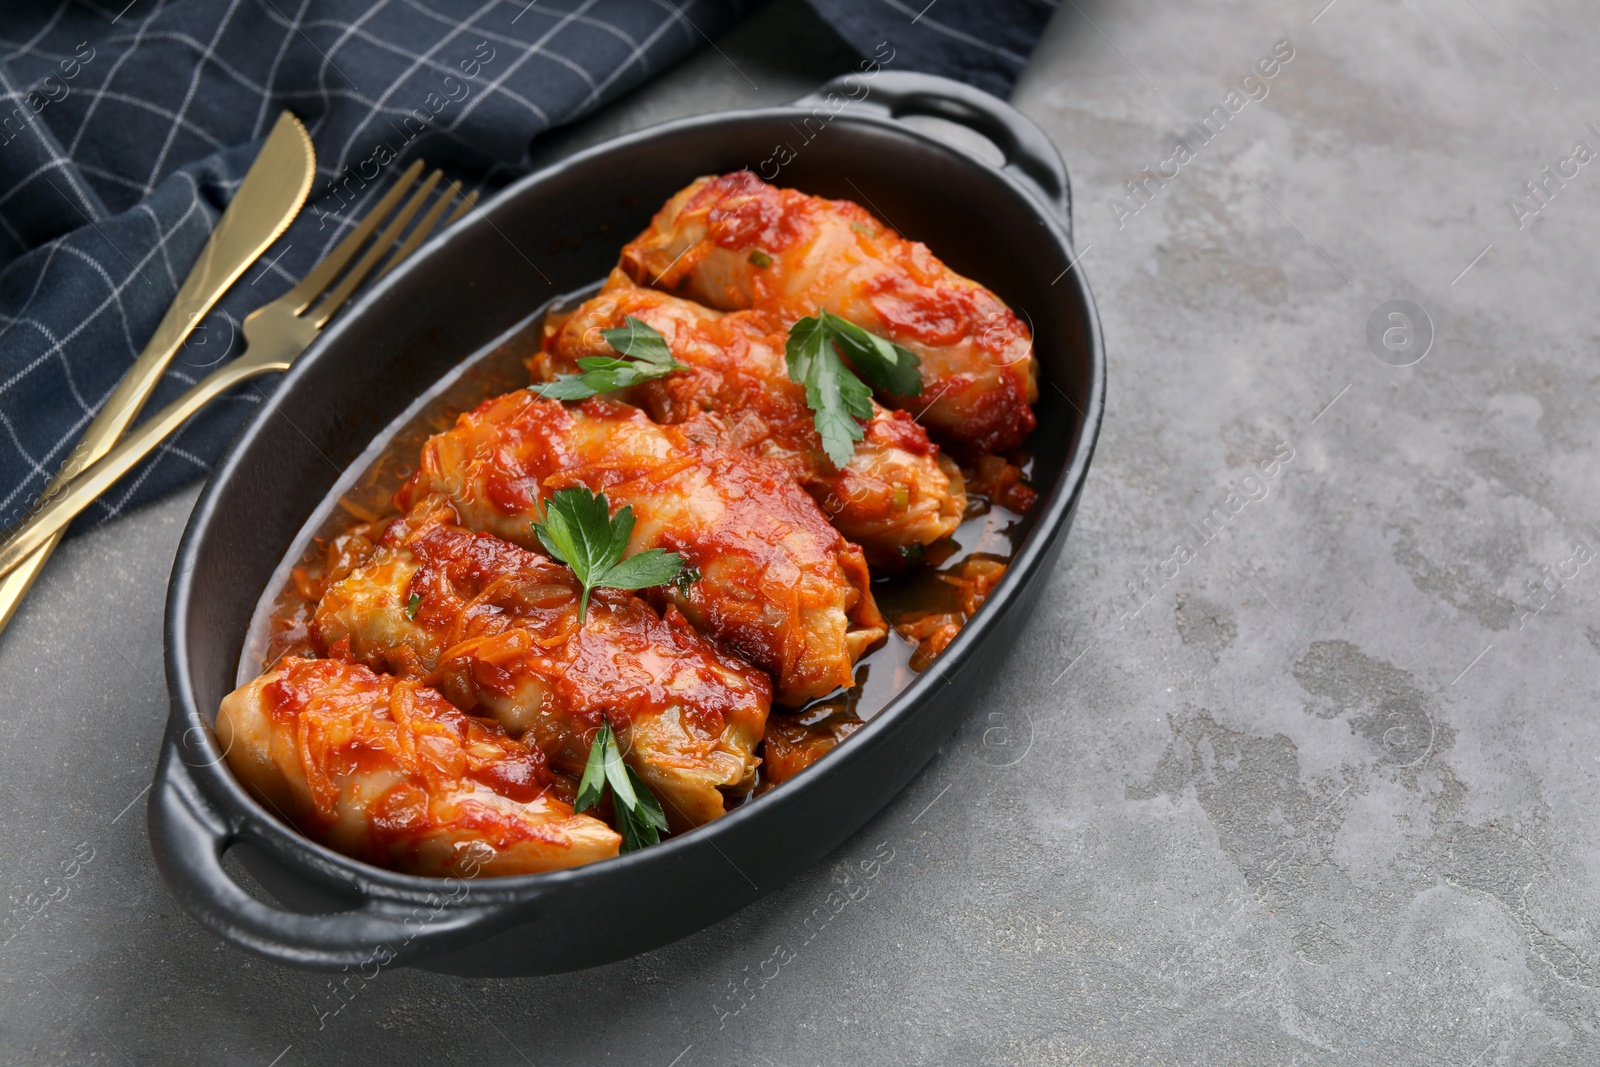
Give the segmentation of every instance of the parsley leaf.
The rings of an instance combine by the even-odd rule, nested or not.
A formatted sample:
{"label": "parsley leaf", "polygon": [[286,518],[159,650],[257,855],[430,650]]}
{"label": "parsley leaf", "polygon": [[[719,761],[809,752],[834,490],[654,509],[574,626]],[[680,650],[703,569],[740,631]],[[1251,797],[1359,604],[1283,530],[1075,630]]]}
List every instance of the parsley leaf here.
{"label": "parsley leaf", "polygon": [[874,386],[887,392],[912,396],[920,394],[919,358],[913,353],[823,310],[818,316],[799,319],[790,329],[786,347],[786,361],[790,379],[805,386],[808,405],[814,413],[814,425],[822,439],[824,450],[835,466],[843,469],[853,455],[855,443],[865,436],[859,421],[872,417],[871,388],[839,358],[841,351],[850,358],[856,369]]}
{"label": "parsley leaf", "polygon": [[608,747],[616,747],[609,724],[603,724],[594,739],[579,786],[579,791],[574,803],[574,812],[581,812],[600,802],[605,786],[605,759]]}
{"label": "parsley leaf", "polygon": [[786,361],[790,379],[805,386],[807,404],[814,413],[814,425],[822,440],[824,451],[836,467],[843,468],[853,455],[855,442],[863,439],[864,433],[858,420],[872,416],[871,394],[867,386],[843,365],[820,318],[802,318],[791,327],[786,344]]}
{"label": "parsley leaf", "polygon": [[[632,768],[624,765],[623,769],[638,803],[632,807],[624,806],[618,816],[619,830],[623,837],[622,851],[626,852],[660,843],[659,832],[668,829],[667,820],[658,800]],[[615,779],[611,779],[607,779],[612,781],[614,799],[618,794]]]}
{"label": "parsley leaf", "polygon": [[889,341],[824,310],[819,315],[823,327],[860,375],[876,389],[902,396],[919,396],[923,385],[917,370],[921,359],[907,348]]}
{"label": "parsley leaf", "polygon": [[623,762],[614,732],[609,724],[603,724],[595,735],[574,805],[574,812],[581,812],[598,803],[608,784],[611,790],[618,831],[623,836],[622,851],[628,852],[659,843],[659,832],[667,829],[666,818],[658,800],[634,771]]}
{"label": "parsley leaf", "polygon": [[609,503],[603,493],[597,496],[582,486],[555,490],[544,510],[543,520],[532,525],[537,537],[551,557],[570,566],[583,587],[580,602],[579,624],[584,621],[591,591],[595,588],[642,589],[666,584],[676,577],[686,561],[679,554],[655,548],[624,558],[634,522],[631,506],[624,506],[614,518],[610,515]]}
{"label": "parsley leaf", "polygon": [[422,598],[419,594],[413,593],[410,597],[406,606],[404,612],[408,620],[415,620],[416,615],[420,606]]}
{"label": "parsley leaf", "polygon": [[582,374],[560,374],[554,381],[530,385],[529,389],[545,399],[578,400],[664,377],[673,371],[689,369],[674,360],[664,337],[644,322],[629,315],[625,326],[601,331],[601,335],[622,358],[605,356],[581,357],[577,362]]}
{"label": "parsley leaf", "polygon": [[644,551],[622,560],[607,571],[603,583],[606,587],[630,590],[644,589],[668,584],[678,575],[683,566],[683,556],[657,548]]}

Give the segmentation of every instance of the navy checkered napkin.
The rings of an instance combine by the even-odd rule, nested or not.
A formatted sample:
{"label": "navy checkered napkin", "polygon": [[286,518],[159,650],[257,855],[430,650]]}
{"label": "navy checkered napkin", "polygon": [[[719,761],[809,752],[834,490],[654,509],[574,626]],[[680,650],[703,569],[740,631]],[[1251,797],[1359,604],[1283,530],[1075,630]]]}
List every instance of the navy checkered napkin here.
{"label": "navy checkered napkin", "polygon": [[[101,0],[7,1],[0,16],[0,524],[15,521],[38,493],[148,339],[280,110],[288,107],[307,124],[317,148],[318,172],[307,211],[205,319],[176,357],[146,411],[166,403],[238,349],[237,329],[245,313],[283,292],[330,248],[386,184],[372,181],[354,201],[340,200],[333,187],[389,158],[425,158],[466,183],[492,191],[525,171],[533,138],[627,91],[729,28],[756,0]],[[810,0],[847,40],[868,55],[881,40],[895,44],[898,68],[934,70],[1006,92],[1051,8],[1044,0],[984,0],[985,21],[972,20],[978,0],[941,0],[921,13],[894,0]],[[242,421],[272,388],[271,381],[242,388],[200,414],[84,517],[100,521],[206,473]]]}
{"label": "navy checkered napkin", "polygon": [[809,4],[861,55],[871,55],[879,42],[888,42],[895,50],[894,68],[932,72],[961,80],[1003,98],[1008,96],[1060,0],[808,0]]}

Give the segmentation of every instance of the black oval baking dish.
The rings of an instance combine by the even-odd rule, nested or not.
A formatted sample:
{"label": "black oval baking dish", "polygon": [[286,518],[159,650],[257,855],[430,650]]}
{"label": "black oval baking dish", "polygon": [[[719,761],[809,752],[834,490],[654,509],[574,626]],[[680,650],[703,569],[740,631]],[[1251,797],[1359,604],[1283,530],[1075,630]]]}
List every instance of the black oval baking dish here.
{"label": "black oval baking dish", "polygon": [[[172,709],[149,801],[149,831],[157,864],[174,895],[196,919],[228,940],[284,964],[325,968],[407,963],[459,975],[504,976],[552,973],[610,962],[674,940],[736,911],[834,850],[903,788],[971,710],[1023,626],[1065,539],[1098,434],[1105,389],[1104,353],[1091,294],[1072,253],[1066,169],[1043,132],[1006,103],[957,83],[924,75],[885,72],[836,80],[793,105],[691,118],[618,137],[514,184],[422,250],[340,318],[294,366],[221,462],[193,512],[177,556],[166,610],[166,654]],[[252,610],[305,520],[342,472],[399,413],[457,364],[554,295],[578,290],[605,276],[624,241],[643,229],[658,206],[696,176],[746,167],[777,184],[860,203],[909,237],[922,240],[956,270],[989,286],[1032,324],[1041,375],[1038,429],[1029,443],[1040,500],[1008,572],[978,614],[933,665],[847,742],[802,775],[713,823],[643,851],[568,871],[470,882],[422,878],[371,867],[315,844],[264,810],[230,775],[210,730],[219,701],[231,689]],[[995,143],[1007,160],[998,168],[899,121],[910,114],[934,116],[970,127]],[[221,863],[230,848],[283,906],[261,901],[236,885]]]}

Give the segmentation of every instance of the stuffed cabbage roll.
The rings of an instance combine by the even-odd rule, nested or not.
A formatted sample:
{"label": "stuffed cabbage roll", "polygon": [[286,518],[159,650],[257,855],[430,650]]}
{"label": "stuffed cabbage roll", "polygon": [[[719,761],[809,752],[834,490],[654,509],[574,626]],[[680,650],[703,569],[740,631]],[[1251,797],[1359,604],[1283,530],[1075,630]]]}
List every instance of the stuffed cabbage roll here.
{"label": "stuffed cabbage roll", "polygon": [[578,372],[577,360],[587,356],[615,356],[601,331],[625,326],[631,316],[664,335],[675,359],[690,369],[633,387],[626,395],[660,423],[676,424],[712,411],[728,422],[730,441],[742,449],[781,463],[830,517],[840,532],[878,557],[929,544],[950,535],[962,519],[966,500],[959,468],[929,440],[926,432],[907,412],[887,410],[877,405],[849,464],[840,471],[825,454],[803,386],[788,378],[783,335],[769,335],[764,319],[750,312],[724,314],[666,293],[639,287],[618,270],[601,293],[581,306],[547,342],[540,376]]}
{"label": "stuffed cabbage roll", "polygon": [[624,247],[620,267],[639,283],[684,296],[721,310],[753,309],[767,316],[776,331],[825,309],[914,351],[922,360],[920,396],[883,398],[890,406],[917,413],[929,428],[978,452],[999,452],[1018,447],[1035,426],[1036,374],[1030,330],[992,291],[952,271],[921,243],[906,240],[853,202],[829,200],[767,185],[749,171],[699,179],[669,200],[646,231]]}
{"label": "stuffed cabbage roll", "polygon": [[510,739],[495,723],[466,716],[439,693],[414,681],[377,674],[359,664],[288,656],[271,671],[223,698],[215,729],[231,769],[249,791],[308,836],[352,857],[401,871],[428,876],[486,877],[532,873],[570,867],[617,855],[621,839],[609,826],[588,814],[576,814],[560,796],[540,750]]}
{"label": "stuffed cabbage roll", "polygon": [[433,493],[446,497],[464,526],[531,548],[539,547],[532,527],[554,490],[579,485],[607,496],[613,512],[629,505],[635,517],[628,553],[660,548],[683,555],[697,580],[652,591],[653,598],[678,607],[693,625],[731,652],[773,675],[775,701],[797,705],[852,682],[853,663],[887,632],[869,589],[869,574],[860,548],[846,541],[779,464],[753,457],[724,442],[727,426],[708,414],[677,426],[658,426],[636,407],[597,398],[569,406],[522,390],[487,401],[426,442],[418,470],[395,498],[403,509]]}
{"label": "stuffed cabbage roll", "polygon": [[488,534],[474,534],[452,523],[454,513],[440,501],[427,500],[387,530],[373,559],[327,589],[310,626],[312,636],[325,650],[434,686],[460,708],[495,718],[509,733],[540,748],[555,771],[580,777],[596,731],[609,721],[626,761],[660,799],[673,831],[700,825],[725,813],[723,788],[737,788],[754,778],[771,694],[767,676],[712,646],[671,606],[663,618],[634,594],[612,589],[594,590],[583,623],[577,621],[580,586],[569,567]]}

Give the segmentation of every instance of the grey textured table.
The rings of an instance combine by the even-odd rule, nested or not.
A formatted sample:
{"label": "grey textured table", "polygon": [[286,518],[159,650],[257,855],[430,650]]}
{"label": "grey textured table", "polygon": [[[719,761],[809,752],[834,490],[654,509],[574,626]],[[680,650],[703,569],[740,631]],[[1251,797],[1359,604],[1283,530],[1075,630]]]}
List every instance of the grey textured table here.
{"label": "grey textured table", "polygon": [[[640,958],[569,977],[490,983],[395,969],[343,983],[262,963],[206,934],[176,908],[154,872],[145,841],[142,801],[166,710],[159,637],[164,584],[192,491],[71,542],[0,647],[0,1062],[277,1065],[341,1063],[905,1064],[1559,1064],[1600,1063],[1595,677],[1600,491],[1595,455],[1597,166],[1573,158],[1575,141],[1598,150],[1594,10],[1572,0],[1265,5],[1067,2],[1015,97],[1056,139],[1074,172],[1078,244],[1105,321],[1112,385],[1104,437],[1064,558],[1001,683],[972,695],[972,719],[905,794],[827,862],[719,926]],[[673,114],[789,98],[851,61],[793,2],[780,4],[654,86],[544,149],[550,153]],[[1407,323],[1372,314],[1391,299],[1419,304]],[[1239,84],[1283,40],[1273,78]]]}

